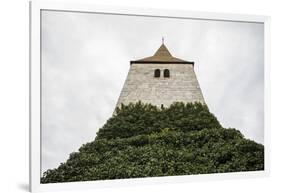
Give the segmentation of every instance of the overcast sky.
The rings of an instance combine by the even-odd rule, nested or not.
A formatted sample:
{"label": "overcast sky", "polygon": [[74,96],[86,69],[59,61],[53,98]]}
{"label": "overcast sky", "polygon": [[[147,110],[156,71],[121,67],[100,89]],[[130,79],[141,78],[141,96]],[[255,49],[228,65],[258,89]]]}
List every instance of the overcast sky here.
{"label": "overcast sky", "polygon": [[223,126],[239,129],[246,138],[252,139],[260,143],[264,143],[264,110],[263,106],[264,100],[264,83],[263,78],[264,66],[264,28],[263,24],[253,23],[232,22],[165,18],[85,13],[42,11],[42,170],[51,169],[66,161],[70,153],[76,151],[83,144],[94,140],[97,132],[112,114],[130,66],[129,61],[151,56],[161,46],[161,38],[165,36],[165,44],[173,56],[186,60],[195,62],[195,71],[206,102],[211,112],[215,114]]}

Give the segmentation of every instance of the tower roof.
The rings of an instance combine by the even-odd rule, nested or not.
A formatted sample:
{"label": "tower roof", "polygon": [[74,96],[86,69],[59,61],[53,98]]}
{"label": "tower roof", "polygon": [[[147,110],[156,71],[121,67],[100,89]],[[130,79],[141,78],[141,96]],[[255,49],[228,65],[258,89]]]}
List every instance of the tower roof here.
{"label": "tower roof", "polygon": [[194,64],[194,62],[186,61],[172,56],[171,54],[163,42],[162,43],[162,44],[158,49],[153,56],[148,57],[138,60],[133,61],[129,62],[132,64],[133,63],[175,63],[190,64]]}

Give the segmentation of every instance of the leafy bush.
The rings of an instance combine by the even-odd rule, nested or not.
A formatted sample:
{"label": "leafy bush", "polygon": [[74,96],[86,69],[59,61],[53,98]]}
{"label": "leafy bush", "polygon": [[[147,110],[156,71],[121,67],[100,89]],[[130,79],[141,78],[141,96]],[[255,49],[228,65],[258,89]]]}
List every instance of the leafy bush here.
{"label": "leafy bush", "polygon": [[155,106],[139,102],[135,104],[124,105],[116,109],[115,113],[99,131],[95,140],[92,142],[82,145],[78,152],[71,153],[68,160],[60,165],[58,168],[46,171],[41,179],[42,183],[82,181],[129,178],[142,177],[163,176],[230,172],[264,170],[264,146],[253,141],[245,139],[241,133],[235,129],[226,129],[221,126],[214,115],[209,112],[208,107],[200,103],[190,104],[176,103],[167,108],[159,109]]}
{"label": "leafy bush", "polygon": [[188,103],[186,104],[179,102],[172,104],[169,108],[159,109],[157,107],[150,104],[144,104],[139,102],[135,104],[123,105],[119,109],[117,106],[116,113],[106,123],[99,131],[97,134],[97,139],[104,138],[108,139],[117,138],[123,138],[141,134],[149,134],[153,132],[158,132],[164,128],[172,128],[181,130],[185,132],[195,130],[200,130],[205,128],[209,128],[222,127],[214,115],[210,113],[206,105],[199,103]]}

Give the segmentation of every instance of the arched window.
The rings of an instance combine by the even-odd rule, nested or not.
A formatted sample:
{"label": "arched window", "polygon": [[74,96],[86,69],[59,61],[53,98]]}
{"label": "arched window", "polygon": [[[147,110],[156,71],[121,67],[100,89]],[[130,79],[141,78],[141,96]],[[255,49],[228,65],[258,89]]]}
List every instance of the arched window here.
{"label": "arched window", "polygon": [[165,78],[170,77],[170,73],[168,69],[165,69],[164,72],[164,76]]}
{"label": "arched window", "polygon": [[160,77],[160,69],[156,69],[154,72],[154,77],[158,77],[156,78]]}

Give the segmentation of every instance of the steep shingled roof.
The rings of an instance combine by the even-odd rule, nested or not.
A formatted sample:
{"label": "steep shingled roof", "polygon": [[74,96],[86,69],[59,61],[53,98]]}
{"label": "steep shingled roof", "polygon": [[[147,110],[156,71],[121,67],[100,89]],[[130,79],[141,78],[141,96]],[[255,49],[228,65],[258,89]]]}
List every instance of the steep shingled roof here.
{"label": "steep shingled roof", "polygon": [[179,63],[194,64],[194,62],[186,61],[172,56],[168,49],[167,48],[163,42],[162,44],[158,50],[157,50],[153,56],[144,58],[139,60],[133,61],[131,61],[131,65],[133,63]]}

